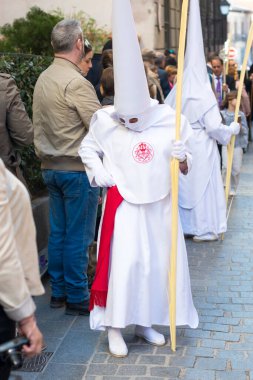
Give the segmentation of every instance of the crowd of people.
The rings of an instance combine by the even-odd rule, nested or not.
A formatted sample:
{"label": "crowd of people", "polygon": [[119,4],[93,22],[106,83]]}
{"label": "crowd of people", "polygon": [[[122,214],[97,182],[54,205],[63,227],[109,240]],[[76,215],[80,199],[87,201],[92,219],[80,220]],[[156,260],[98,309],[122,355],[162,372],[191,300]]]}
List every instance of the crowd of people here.
{"label": "crowd of people", "polygon": [[[238,86],[238,69],[235,60],[229,60],[227,74],[222,60],[216,52],[205,59],[198,6],[193,1],[190,9],[184,73],[180,140],[175,141],[175,98],[177,82],[177,57],[174,49],[157,52],[146,48],[141,51],[135,29],[129,0],[119,1],[113,0],[113,35],[104,47],[100,58],[93,67],[93,51],[77,20],[63,20],[54,26],[51,37],[55,60],[38,78],[33,95],[33,123],[28,117],[14,81],[9,74],[0,74],[0,223],[0,261],[6,267],[0,277],[0,344],[15,337],[17,324],[19,332],[30,340],[30,346],[24,346],[24,352],[30,355],[41,352],[42,338],[34,316],[35,306],[32,297],[44,292],[39,276],[35,231],[28,192],[16,177],[24,181],[19,165],[21,161],[16,149],[34,142],[36,153],[41,162],[42,175],[48,190],[50,206],[50,231],[48,247],[48,271],[51,283],[51,309],[65,307],[65,313],[72,315],[90,315],[90,328],[101,330],[108,329],[109,352],[116,357],[123,357],[129,354],[121,330],[131,324],[136,325],[135,334],[148,342],[159,346],[165,344],[165,337],[155,330],[151,325],[168,325],[170,320],[167,275],[169,266],[171,217],[171,195],[170,158],[178,159],[180,172],[177,277],[177,325],[187,325],[197,328],[198,316],[192,300],[184,235],[192,237],[195,242],[218,240],[220,234],[226,231],[226,208],[224,194],[227,158],[227,146],[232,135],[236,135],[230,194],[236,195],[243,155],[247,150],[253,113],[253,64],[249,70],[242,96],[238,123],[233,120]],[[102,189],[103,209],[98,238],[98,260],[94,282],[90,290],[87,275],[90,247],[94,240],[98,205]],[[11,365],[0,357],[1,378],[8,379]]]}

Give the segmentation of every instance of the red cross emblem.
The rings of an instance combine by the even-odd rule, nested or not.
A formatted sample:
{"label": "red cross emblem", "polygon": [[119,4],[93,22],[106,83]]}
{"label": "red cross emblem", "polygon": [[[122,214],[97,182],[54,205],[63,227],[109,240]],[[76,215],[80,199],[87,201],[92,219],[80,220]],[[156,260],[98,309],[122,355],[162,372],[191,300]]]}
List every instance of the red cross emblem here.
{"label": "red cross emblem", "polygon": [[143,142],[139,142],[133,149],[133,150],[132,154],[135,161],[139,163],[146,163],[150,162],[153,158],[154,154],[154,151],[151,145],[147,143]]}

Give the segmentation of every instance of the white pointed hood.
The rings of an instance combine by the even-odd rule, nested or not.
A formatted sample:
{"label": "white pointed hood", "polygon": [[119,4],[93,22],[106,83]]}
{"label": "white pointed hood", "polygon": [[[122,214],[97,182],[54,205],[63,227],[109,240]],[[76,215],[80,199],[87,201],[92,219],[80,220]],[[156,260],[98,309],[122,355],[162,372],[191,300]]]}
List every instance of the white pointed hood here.
{"label": "white pointed hood", "polygon": [[[217,100],[212,90],[207,70],[206,62],[205,58],[200,13],[199,0],[190,0],[190,6],[187,33],[187,40],[185,58],[183,79],[182,100],[182,112],[191,123],[193,123],[200,119],[205,113],[215,105],[217,105]],[[176,87],[175,85],[165,100],[165,102],[175,109],[176,105]]]}
{"label": "white pointed hood", "polygon": [[[149,113],[152,104],[157,104],[157,102],[152,100],[150,96],[140,48],[135,27],[130,0],[113,0],[112,21],[113,45],[113,56],[115,97],[114,102],[115,110],[119,117],[126,119],[133,117],[137,117],[141,119],[144,114]],[[135,124],[133,124],[131,129],[135,129]]]}

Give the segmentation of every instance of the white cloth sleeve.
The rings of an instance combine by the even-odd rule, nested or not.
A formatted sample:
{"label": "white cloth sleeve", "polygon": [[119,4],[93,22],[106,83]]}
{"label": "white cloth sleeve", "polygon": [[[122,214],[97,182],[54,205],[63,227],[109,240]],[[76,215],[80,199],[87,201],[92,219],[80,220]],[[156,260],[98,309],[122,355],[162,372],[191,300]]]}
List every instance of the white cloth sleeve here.
{"label": "white cloth sleeve", "polygon": [[103,153],[99,146],[95,140],[92,131],[90,130],[83,140],[78,151],[79,156],[80,155],[81,159],[85,166],[87,175],[91,186],[94,187],[110,187],[115,184],[110,174],[106,170],[103,165],[102,161]]}
{"label": "white cloth sleeve", "polygon": [[223,124],[222,121],[220,114],[217,110],[216,106],[210,109],[207,113],[202,116],[204,117],[200,120],[200,124],[204,126],[209,137],[210,137],[216,140],[221,144],[226,146],[229,142],[233,133],[232,132],[231,128],[228,126]]}
{"label": "white cloth sleeve", "polygon": [[[19,227],[15,225],[15,221],[11,213],[8,196],[6,171],[0,159],[0,227],[1,231],[0,236],[0,263],[1,267],[0,280],[0,304],[2,305],[5,312],[10,318],[16,321],[19,321],[33,314],[35,310],[35,305],[29,291],[19,255],[19,251],[20,247],[17,246],[16,235],[15,229]],[[15,179],[17,186],[23,187],[24,186]]]}

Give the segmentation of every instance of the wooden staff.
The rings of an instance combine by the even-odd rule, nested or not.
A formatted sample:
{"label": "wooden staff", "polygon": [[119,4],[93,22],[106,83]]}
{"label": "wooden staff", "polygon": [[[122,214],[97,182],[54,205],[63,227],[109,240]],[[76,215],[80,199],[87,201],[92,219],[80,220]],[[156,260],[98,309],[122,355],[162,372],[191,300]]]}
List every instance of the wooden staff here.
{"label": "wooden staff", "polygon": [[226,84],[226,62],[224,66],[223,64],[223,83],[221,91],[222,91],[222,98],[224,101],[226,94],[226,93],[223,89],[223,85]]}
{"label": "wooden staff", "polygon": [[[172,352],[176,350],[176,274],[177,268],[176,264],[177,260],[177,249],[178,227],[178,200],[179,168],[179,161],[174,158],[171,161],[171,179],[172,213],[171,236],[170,272],[169,270],[169,303],[170,325],[171,347]],[[184,60],[185,42],[187,22],[188,0],[183,0],[181,18],[179,42],[178,59],[178,72],[177,77],[176,100],[176,133],[175,137],[177,141],[180,139],[181,116],[182,100],[182,86],[183,80]]]}
{"label": "wooden staff", "polygon": [[226,59],[225,60],[226,71],[225,72],[227,76],[228,74],[229,58],[229,51],[231,43],[231,36],[229,32],[228,37],[228,38],[224,45],[225,55]]}
{"label": "wooden staff", "polygon": [[[224,58],[223,75],[223,83],[226,84],[226,77],[228,73],[229,57],[230,39],[230,34],[227,40],[224,45],[224,54],[225,58]],[[222,99],[224,100],[226,96],[226,92],[222,90]]]}
{"label": "wooden staff", "polygon": [[[234,121],[237,122],[238,120],[239,109],[241,100],[242,91],[244,83],[244,79],[247,66],[248,59],[250,52],[251,47],[253,40],[253,24],[252,22],[249,32],[246,47],[243,63],[240,75],[240,79],[239,84],[236,104]],[[228,203],[228,199],[230,187],[230,183],[232,168],[233,159],[234,147],[235,139],[235,135],[232,135],[231,139],[228,145],[227,146],[227,162],[226,185],[225,191],[226,201],[226,206]]]}

